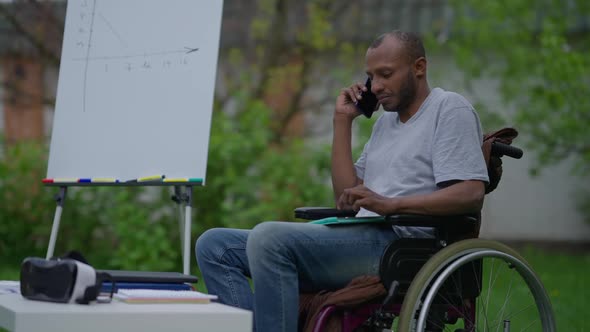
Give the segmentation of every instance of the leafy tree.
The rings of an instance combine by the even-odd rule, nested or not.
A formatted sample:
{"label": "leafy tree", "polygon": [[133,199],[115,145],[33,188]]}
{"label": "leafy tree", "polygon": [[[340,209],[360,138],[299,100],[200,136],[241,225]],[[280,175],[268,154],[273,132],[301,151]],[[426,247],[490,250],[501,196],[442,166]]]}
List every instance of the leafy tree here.
{"label": "leafy tree", "polygon": [[[326,103],[333,104],[336,94],[325,96],[311,96],[310,91],[317,87],[317,81],[326,82],[326,77],[343,77],[351,74],[322,67],[322,61],[334,54],[340,54],[338,62],[349,63],[355,47],[347,43],[337,44],[332,23],[333,19],[346,5],[320,0],[307,1],[305,5],[283,0],[260,0],[257,14],[251,24],[252,48],[226,50],[220,57],[226,68],[220,74],[227,93],[216,94],[210,144],[207,183],[204,189],[197,191],[196,204],[207,202],[196,214],[196,235],[208,228],[219,226],[249,228],[264,220],[292,220],[294,207],[305,205],[333,205],[329,183],[329,148],[327,144],[313,145],[303,139],[306,127],[291,129],[302,124],[303,112],[312,112]],[[305,17],[294,25],[289,25],[289,15],[303,7]]]}
{"label": "leafy tree", "polygon": [[[348,71],[323,68],[322,61],[328,58],[345,64],[357,49],[349,43],[337,43],[331,21],[346,7],[345,3],[315,0],[297,5],[304,10],[304,17],[294,25],[285,24],[297,3],[283,0],[260,0],[258,14],[251,24],[254,41],[251,49],[222,50],[220,57],[220,80],[226,88],[216,94],[211,132],[207,182],[204,188],[195,188],[192,240],[210,227],[230,227],[249,228],[264,220],[293,220],[293,208],[304,205],[333,205],[329,181],[329,144],[311,144],[305,141],[304,112],[318,109],[325,104],[333,105],[337,89],[333,94],[317,96],[310,93],[319,83],[351,76]],[[70,188],[68,194],[55,254],[76,248],[86,254],[93,265],[107,268],[180,270],[181,263],[176,211],[167,188],[148,190],[133,188]],[[7,199],[0,209],[0,257],[16,262],[29,255],[44,256],[55,204],[51,198],[56,189],[41,189],[38,182],[46,170],[47,150],[40,142],[24,147],[20,143],[6,148],[6,153],[0,156],[0,197]],[[18,179],[19,185],[8,185],[11,179]],[[345,67],[334,63],[333,69]]]}
{"label": "leafy tree", "polygon": [[590,35],[588,28],[590,17],[590,2],[583,0],[500,0],[496,1],[452,0],[452,5],[455,11],[453,28],[448,39],[442,38],[442,46],[451,50],[458,64],[473,80],[484,76],[498,78],[501,93],[506,107],[516,109],[513,113],[507,112],[503,114],[505,121],[516,123],[531,148],[537,152],[538,162],[532,172],[536,172],[542,167],[570,157],[576,161],[575,171],[582,176],[590,175],[590,73]]}

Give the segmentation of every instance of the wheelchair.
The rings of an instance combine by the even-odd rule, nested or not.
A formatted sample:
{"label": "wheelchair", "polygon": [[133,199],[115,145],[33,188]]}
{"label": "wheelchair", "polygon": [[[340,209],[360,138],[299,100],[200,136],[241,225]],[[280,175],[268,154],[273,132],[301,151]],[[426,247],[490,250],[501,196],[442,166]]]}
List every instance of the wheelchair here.
{"label": "wheelchair", "polygon": [[[434,238],[403,238],[391,243],[382,254],[379,275],[382,283],[388,294],[377,302],[369,302],[354,308],[337,307],[333,305],[322,308],[313,327],[314,332],[324,331],[328,321],[336,315],[341,319],[342,332],[364,331],[397,332],[420,331],[434,332],[443,331],[465,332],[486,331],[556,331],[556,325],[550,300],[540,280],[526,261],[515,251],[502,243],[478,238],[480,221],[480,215],[442,216],[408,215],[387,215],[384,220],[392,225],[433,227]],[[355,212],[321,208],[311,208],[312,213],[295,210],[296,217],[310,220],[328,217],[333,212],[338,212],[338,217],[353,217]],[[522,156],[522,150],[499,142],[493,142],[491,154],[498,157],[507,156],[515,158]]]}

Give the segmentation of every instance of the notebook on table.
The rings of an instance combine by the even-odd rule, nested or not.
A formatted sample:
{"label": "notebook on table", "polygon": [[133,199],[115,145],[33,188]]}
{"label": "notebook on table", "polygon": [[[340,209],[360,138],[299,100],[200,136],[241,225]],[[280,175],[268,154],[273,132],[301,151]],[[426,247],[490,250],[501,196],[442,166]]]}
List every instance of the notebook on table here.
{"label": "notebook on table", "polygon": [[198,278],[195,276],[184,274],[177,272],[142,271],[112,270],[96,270],[99,272],[108,273],[116,283],[122,282],[137,283],[194,283],[198,282]]}
{"label": "notebook on table", "polygon": [[203,293],[196,291],[163,290],[147,289],[120,289],[117,293],[113,295],[114,298],[120,301],[128,303],[210,303],[211,300],[217,299],[217,296]]}
{"label": "notebook on table", "polygon": [[136,282],[117,282],[113,283],[106,281],[102,283],[101,292],[106,293],[110,292],[112,287],[114,293],[118,292],[119,289],[152,289],[175,290],[192,290],[194,289],[192,285],[188,283],[158,283]]}

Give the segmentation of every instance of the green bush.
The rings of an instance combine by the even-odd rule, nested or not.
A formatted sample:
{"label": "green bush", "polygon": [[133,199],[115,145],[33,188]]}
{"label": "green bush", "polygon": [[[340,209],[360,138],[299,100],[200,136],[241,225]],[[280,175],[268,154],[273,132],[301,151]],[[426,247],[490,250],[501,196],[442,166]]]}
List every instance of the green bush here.
{"label": "green bush", "polygon": [[[226,227],[249,228],[264,220],[292,220],[294,207],[306,205],[333,205],[329,181],[329,146],[306,146],[301,139],[284,140],[280,145],[273,142],[270,121],[271,110],[262,103],[245,100],[245,107],[232,116],[220,111],[214,112],[211,134],[206,186],[194,189],[191,248],[197,236],[211,227]],[[161,270],[181,270],[182,264],[177,210],[170,197],[170,188],[120,187],[69,187],[55,250],[57,256],[71,250],[81,251],[95,267],[117,269]],[[0,161],[0,256],[4,264],[17,265],[27,256],[45,256],[56,204],[53,197],[59,190],[55,187],[43,187],[41,181],[46,171],[47,150],[44,145],[31,141],[8,146]]]}
{"label": "green bush", "polygon": [[[179,254],[177,249],[172,247],[172,237],[178,235],[169,230],[170,218],[162,217],[158,219],[151,217],[155,208],[163,205],[159,196],[154,199],[141,199],[145,194],[145,188],[69,188],[66,197],[59,234],[54,255],[59,256],[70,250],[80,250],[93,265],[114,268],[155,268],[170,269],[174,267],[174,261]],[[56,205],[54,198],[58,191],[56,187],[43,187],[40,180],[45,176],[47,154],[45,145],[33,142],[23,142],[5,147],[4,155],[0,158],[0,198],[2,202],[0,209],[0,256],[4,264],[11,265],[19,264],[27,256],[45,256]]]}
{"label": "green bush", "polygon": [[250,228],[261,221],[270,220],[292,220],[294,208],[305,204],[332,205],[330,188],[328,184],[329,176],[329,151],[326,146],[307,147],[301,140],[295,139],[278,144],[272,141],[272,132],[269,125],[271,110],[261,103],[251,102],[238,113],[232,116],[220,111],[214,112],[209,150],[207,182],[204,188],[200,188],[196,191],[195,202],[197,209],[195,227],[195,236],[211,227],[227,227]]}
{"label": "green bush", "polygon": [[21,261],[25,257],[31,255],[43,255],[46,247],[55,204],[50,192],[41,186],[41,180],[46,170],[44,161],[47,156],[46,151],[40,144],[32,142],[24,142],[15,145],[6,147],[0,161],[0,255],[4,264],[10,264]]}

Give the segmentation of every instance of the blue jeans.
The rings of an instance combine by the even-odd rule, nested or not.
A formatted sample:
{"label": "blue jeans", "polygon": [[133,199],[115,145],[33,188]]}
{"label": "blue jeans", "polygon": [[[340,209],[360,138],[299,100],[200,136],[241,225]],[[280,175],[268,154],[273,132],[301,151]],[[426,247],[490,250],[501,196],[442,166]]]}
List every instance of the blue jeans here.
{"label": "blue jeans", "polygon": [[[362,224],[342,226],[329,226],[290,222],[264,222],[249,230],[221,228],[210,229],[200,236],[195,247],[198,264],[209,292],[218,296],[220,302],[233,306],[254,311],[255,330],[260,332],[275,331],[297,331],[298,317],[299,293],[308,293],[323,290],[333,290],[345,287],[352,278],[362,275],[377,275],[381,256],[387,245],[398,237],[389,225]],[[255,292],[251,289],[248,278],[252,279]]]}

